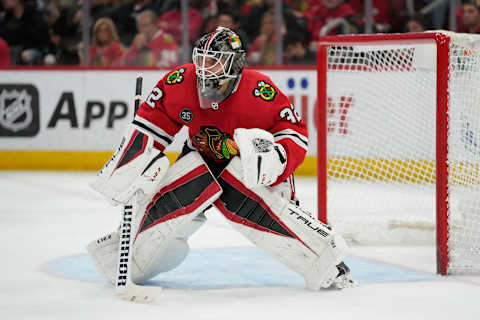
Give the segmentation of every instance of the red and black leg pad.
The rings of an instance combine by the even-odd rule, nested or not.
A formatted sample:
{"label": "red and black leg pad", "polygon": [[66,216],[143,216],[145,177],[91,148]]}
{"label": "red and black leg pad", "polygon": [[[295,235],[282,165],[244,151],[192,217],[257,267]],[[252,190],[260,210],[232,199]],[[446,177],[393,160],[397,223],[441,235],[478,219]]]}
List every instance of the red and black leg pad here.
{"label": "red and black leg pad", "polygon": [[223,191],[219,199],[213,203],[222,213],[226,218],[234,222],[265,232],[270,232],[279,235],[296,238],[294,234],[279,220],[265,202],[256,194],[246,187],[235,177],[225,169],[217,180]]}
{"label": "red and black leg pad", "polygon": [[221,188],[205,164],[202,164],[167,185],[163,186],[159,192],[155,195],[147,206],[139,228],[139,233],[144,231],[158,224],[174,218],[194,212],[217,193],[221,192]]}
{"label": "red and black leg pad", "polygon": [[[129,139],[126,147],[117,165],[116,169],[130,162],[142,154],[145,150],[147,145],[148,139],[146,135],[142,133],[135,129],[133,133]],[[123,140],[121,146],[124,142]]]}

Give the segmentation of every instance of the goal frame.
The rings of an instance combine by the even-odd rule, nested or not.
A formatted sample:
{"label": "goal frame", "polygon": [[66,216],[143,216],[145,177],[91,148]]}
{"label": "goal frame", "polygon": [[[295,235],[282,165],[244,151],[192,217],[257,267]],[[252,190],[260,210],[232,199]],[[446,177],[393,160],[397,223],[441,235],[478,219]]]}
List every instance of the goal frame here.
{"label": "goal frame", "polygon": [[437,274],[446,275],[449,261],[448,252],[448,174],[449,170],[448,163],[448,116],[449,100],[448,96],[449,82],[449,51],[450,37],[439,32],[429,32],[427,33],[390,34],[356,35],[328,36],[319,38],[317,50],[317,89],[318,95],[317,140],[317,172],[318,194],[318,217],[323,223],[328,223],[327,200],[327,180],[328,176],[327,167],[327,95],[328,47],[333,46],[364,44],[408,44],[431,43],[436,44],[437,58],[436,101],[436,208],[436,240]]}

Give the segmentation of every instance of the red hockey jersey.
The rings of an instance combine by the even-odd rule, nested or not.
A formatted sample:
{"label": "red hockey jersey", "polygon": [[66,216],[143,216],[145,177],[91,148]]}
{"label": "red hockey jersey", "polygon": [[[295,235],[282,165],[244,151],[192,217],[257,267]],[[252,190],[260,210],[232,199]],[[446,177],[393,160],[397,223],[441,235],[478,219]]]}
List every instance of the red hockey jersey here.
{"label": "red hockey jersey", "polygon": [[[291,104],[286,96],[274,85],[270,78],[258,72],[245,69],[236,90],[223,101],[219,103],[217,109],[201,109],[197,92],[195,67],[192,63],[177,67],[160,80],[138,110],[133,123],[152,134],[156,141],[155,146],[163,151],[172,141],[176,133],[184,126],[189,127],[189,146],[194,147],[206,156],[214,157],[216,161],[225,161],[230,159],[229,152],[220,152],[216,147],[219,139],[232,139],[235,128],[258,128],[266,130],[272,133],[276,142],[282,144],[287,154],[287,165],[285,171],[278,179],[275,184],[284,181],[304,160],[308,146],[308,136],[306,126],[300,115]],[[211,150],[207,152],[195,143],[199,136],[203,137]]]}

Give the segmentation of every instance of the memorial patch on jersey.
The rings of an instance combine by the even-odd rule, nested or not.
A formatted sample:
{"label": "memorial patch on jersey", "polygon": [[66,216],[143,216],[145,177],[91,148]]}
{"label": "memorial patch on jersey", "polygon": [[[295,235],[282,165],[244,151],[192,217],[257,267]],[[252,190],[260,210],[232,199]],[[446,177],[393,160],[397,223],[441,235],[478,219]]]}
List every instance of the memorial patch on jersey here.
{"label": "memorial patch on jersey", "polygon": [[252,94],[256,97],[258,97],[265,101],[273,101],[277,93],[277,92],[274,87],[270,84],[260,79],[257,83],[257,87],[253,89]]}
{"label": "memorial patch on jersey", "polygon": [[180,112],[179,116],[182,121],[186,123],[187,123],[191,122],[193,118],[193,114],[191,110],[187,108],[183,108]]}
{"label": "memorial patch on jersey", "polygon": [[177,84],[182,82],[184,79],[184,74],[186,70],[186,68],[181,68],[179,69],[174,71],[167,76],[166,80],[166,84],[171,85]]}
{"label": "memorial patch on jersey", "polygon": [[235,142],[228,133],[224,133],[219,129],[215,127],[211,126],[202,126],[200,131],[193,135],[192,141],[196,148],[204,155],[212,159],[217,160],[228,160],[238,154],[238,147]]}

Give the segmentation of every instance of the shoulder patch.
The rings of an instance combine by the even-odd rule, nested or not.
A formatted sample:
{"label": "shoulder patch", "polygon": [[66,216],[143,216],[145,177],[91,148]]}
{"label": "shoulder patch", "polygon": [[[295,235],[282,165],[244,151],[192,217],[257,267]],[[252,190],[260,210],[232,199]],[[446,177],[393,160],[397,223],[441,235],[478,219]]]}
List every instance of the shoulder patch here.
{"label": "shoulder patch", "polygon": [[270,84],[260,79],[257,83],[257,87],[253,89],[252,94],[256,97],[258,97],[265,101],[273,101],[277,93],[276,89]]}
{"label": "shoulder patch", "polygon": [[184,80],[184,74],[186,70],[186,68],[181,68],[179,69],[174,71],[169,74],[166,78],[166,84],[168,85],[172,85],[180,83]]}

